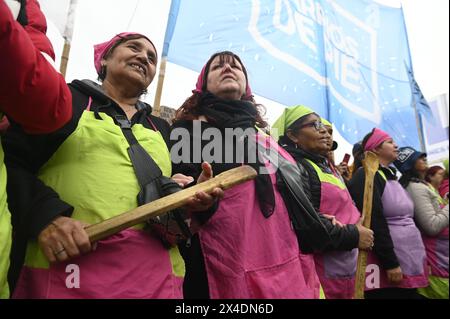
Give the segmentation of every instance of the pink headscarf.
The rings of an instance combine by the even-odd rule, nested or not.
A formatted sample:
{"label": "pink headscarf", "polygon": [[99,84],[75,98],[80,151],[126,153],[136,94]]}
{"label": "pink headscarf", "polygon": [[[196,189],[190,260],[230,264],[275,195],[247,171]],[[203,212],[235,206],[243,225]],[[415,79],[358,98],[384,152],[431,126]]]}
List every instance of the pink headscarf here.
{"label": "pink headscarf", "polygon": [[94,63],[97,74],[101,74],[101,61],[102,59],[112,46],[118,41],[132,35],[137,35],[141,36],[146,39],[152,44],[154,48],[156,54],[156,48],[151,40],[147,37],[146,36],[139,33],[133,32],[123,32],[121,33],[116,35],[111,39],[108,41],[98,44],[94,45]]}
{"label": "pink headscarf", "polygon": [[[198,79],[196,84],[196,88],[191,92],[195,93],[199,93],[200,94],[204,92],[203,89],[204,84],[207,79],[205,79],[206,67],[209,64],[207,63],[202,69],[200,75],[199,73]],[[253,97],[252,91],[248,82],[248,80],[246,77],[246,90],[244,98],[247,99],[249,99]]]}
{"label": "pink headscarf", "polygon": [[387,133],[377,128],[375,128],[373,133],[366,143],[364,150],[367,151],[372,151],[384,142],[392,138],[391,137],[388,133]]}

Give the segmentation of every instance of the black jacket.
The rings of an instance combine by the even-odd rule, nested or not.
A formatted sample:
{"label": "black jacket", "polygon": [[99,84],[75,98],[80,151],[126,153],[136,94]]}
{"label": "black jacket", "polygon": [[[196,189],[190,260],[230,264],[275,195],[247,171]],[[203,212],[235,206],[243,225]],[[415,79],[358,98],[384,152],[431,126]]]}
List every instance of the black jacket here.
{"label": "black jacket", "polygon": [[[314,162],[324,173],[331,173],[327,160],[323,157],[306,152],[300,149],[295,149],[285,145],[283,147],[293,156],[297,163],[300,173],[300,178],[303,189],[304,192],[313,205],[316,211],[320,212],[321,192],[321,182],[315,168],[306,160],[308,159]],[[342,228],[333,226],[331,222],[320,214],[319,215],[324,225],[327,229],[331,240],[329,244],[325,247],[325,251],[340,250],[350,250],[358,247],[359,239],[359,233],[355,225],[347,225]]]}
{"label": "black jacket", "polygon": [[[202,298],[209,298],[208,284],[202,251],[198,235],[194,235],[187,245],[180,245],[180,250],[186,262],[186,274],[184,284],[184,290],[185,298],[191,299]],[[178,121],[172,127],[172,133],[175,133],[177,128],[183,128],[190,132],[189,139],[189,151],[190,157],[185,159],[183,163],[173,164],[173,172],[192,176],[197,179],[201,172],[201,161],[194,162],[194,144],[199,146],[197,150],[201,155],[204,148],[208,145],[209,141],[202,139],[203,132],[209,128],[214,126],[206,122],[202,122],[200,131],[195,133],[192,121]],[[330,220],[318,214],[321,222],[325,227],[328,235],[320,238],[326,242],[324,246],[326,250],[350,250],[358,246],[359,234],[354,224],[343,228],[333,226]],[[298,210],[298,206],[282,182],[277,182],[278,189],[283,198],[292,220],[292,215],[295,210]],[[223,160],[219,163],[211,163],[215,175],[241,165],[241,162],[230,163],[226,163],[225,158],[226,155],[224,151],[220,154]],[[205,223],[216,212],[212,209],[209,214],[196,214],[196,216],[202,218],[201,222]],[[172,156],[175,154],[173,145],[179,145],[184,136],[176,134],[178,138],[171,141]],[[308,252],[317,251],[317,247],[308,247]],[[308,184],[307,178],[302,179],[303,184]],[[229,149],[234,149],[232,145]],[[320,180],[319,182],[319,191],[320,189]]]}
{"label": "black jacket", "polygon": [[[12,122],[10,128],[2,140],[5,156],[5,162],[8,174],[7,188],[9,208],[12,216],[13,234],[13,245],[11,259],[10,282],[13,286],[23,261],[26,244],[29,239],[36,238],[39,234],[51,221],[60,216],[70,217],[74,208],[68,203],[64,202],[54,190],[48,187],[37,178],[38,171],[51,157],[59,147],[75,130],[83,112],[89,104],[89,97],[92,97],[91,111],[99,111],[109,114],[125,114],[115,102],[102,93],[100,88],[95,82],[74,80],[69,86],[72,94],[72,119],[60,129],[50,134],[36,135],[26,134],[18,124]],[[138,111],[131,120],[132,125],[139,123],[153,131],[153,124],[168,144],[170,132],[169,124],[165,121],[151,115],[151,107],[143,102],[138,102]]]}

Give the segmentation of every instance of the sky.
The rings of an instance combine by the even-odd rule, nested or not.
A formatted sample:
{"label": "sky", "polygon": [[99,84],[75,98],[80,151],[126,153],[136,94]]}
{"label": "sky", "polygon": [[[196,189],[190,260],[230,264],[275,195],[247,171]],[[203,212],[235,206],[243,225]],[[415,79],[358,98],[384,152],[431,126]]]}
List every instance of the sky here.
{"label": "sky", "polygon": [[[144,33],[150,37],[161,54],[170,4],[170,0],[78,0],[75,18],[73,38],[66,78],[68,82],[74,79],[96,79],[96,75],[93,65],[93,45],[109,39],[117,33],[125,31],[134,31]],[[396,7],[403,6],[412,59],[415,76],[426,98],[431,99],[441,94],[449,92],[449,0],[378,0],[379,3]],[[190,94],[196,81],[197,73],[168,62],[161,104],[176,108],[181,105]],[[49,27],[48,34],[55,47],[57,58],[56,65],[58,65],[62,50],[63,42],[61,35],[67,14],[69,0],[39,0],[43,10],[49,21]],[[282,111],[284,106],[278,103],[257,96],[257,101],[266,106],[268,122],[272,124]],[[336,134],[335,138],[340,145],[336,153],[337,160],[343,157],[344,152],[351,153],[351,145],[344,140],[335,130]],[[144,99],[151,104],[153,104],[158,74],[157,74]]]}

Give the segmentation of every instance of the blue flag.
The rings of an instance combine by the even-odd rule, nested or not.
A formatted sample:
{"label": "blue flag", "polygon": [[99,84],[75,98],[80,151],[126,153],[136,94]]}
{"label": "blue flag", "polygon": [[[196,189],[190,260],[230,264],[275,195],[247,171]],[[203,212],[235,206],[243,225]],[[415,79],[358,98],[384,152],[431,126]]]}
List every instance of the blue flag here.
{"label": "blue flag", "polygon": [[253,92],[287,106],[301,104],[309,106],[322,116],[333,122],[343,137],[351,143],[359,141],[374,127],[379,127],[392,135],[399,145],[419,147],[414,110],[410,108],[411,92],[408,78],[403,63],[411,64],[402,10],[379,5],[371,1],[355,0],[207,0],[185,1],[173,0],[168,30],[173,30],[166,38],[168,61],[199,72],[210,56],[218,51],[229,50],[239,55],[246,66]]}
{"label": "blue flag", "polygon": [[411,104],[413,108],[416,108],[418,113],[426,118],[431,123],[435,122],[433,117],[433,113],[429,105],[421,91],[419,86],[414,77],[414,75],[411,67],[406,66],[407,73],[409,78],[411,90],[412,91]]}
{"label": "blue flag", "polygon": [[448,106],[447,102],[448,98],[448,95],[441,95],[434,99],[430,100],[428,104],[433,115],[431,122],[426,116],[422,122],[423,124],[423,129],[426,145],[426,150],[429,161],[434,161],[441,160],[444,158],[448,158],[449,150],[449,129]]}

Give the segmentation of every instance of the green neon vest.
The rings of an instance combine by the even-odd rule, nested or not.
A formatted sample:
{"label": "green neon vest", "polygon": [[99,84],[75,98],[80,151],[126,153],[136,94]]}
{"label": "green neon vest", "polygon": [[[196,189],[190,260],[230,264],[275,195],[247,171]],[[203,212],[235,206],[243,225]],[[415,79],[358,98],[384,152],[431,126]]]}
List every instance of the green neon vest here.
{"label": "green neon vest", "polygon": [[[0,143],[0,299],[5,299],[9,297],[9,290],[7,280],[7,274],[9,267],[9,258],[11,246],[11,237],[12,233],[11,218],[7,205],[6,183],[7,179],[6,172],[6,168],[4,164],[4,155],[3,150]],[[0,121],[2,116],[0,115]]]}
{"label": "green neon vest", "polygon": [[336,186],[340,188],[341,189],[346,189],[346,185],[343,181],[333,174],[329,174],[325,173],[321,170],[319,166],[312,161],[308,159],[306,160],[310,163],[317,173],[320,181],[323,183],[328,183]]}
{"label": "green neon vest", "polygon": [[[104,113],[98,113],[103,120],[96,119],[93,112],[84,111],[77,128],[63,143],[44,166],[39,170],[39,178],[47,185],[55,190],[62,200],[74,206],[72,218],[92,224],[102,221],[137,207],[137,195],[140,189],[133,167],[127,152],[129,145],[119,126],[115,125],[113,119]],[[160,133],[150,130],[140,124],[136,124],[132,127],[133,133],[140,144],[150,154],[165,176],[171,176],[171,165],[170,154]],[[48,268],[48,261],[40,250],[35,242],[29,242],[25,265],[35,268]],[[184,276],[184,263],[176,247],[168,251],[168,256],[171,260],[173,273],[178,276]],[[144,225],[140,224],[133,228],[142,229]]]}

